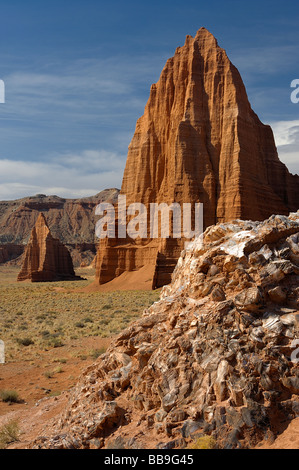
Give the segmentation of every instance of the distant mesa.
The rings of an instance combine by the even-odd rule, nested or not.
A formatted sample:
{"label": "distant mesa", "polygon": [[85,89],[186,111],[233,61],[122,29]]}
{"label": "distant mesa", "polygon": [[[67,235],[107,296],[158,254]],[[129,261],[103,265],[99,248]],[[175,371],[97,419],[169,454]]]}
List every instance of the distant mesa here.
{"label": "distant mesa", "polygon": [[69,252],[65,246],[57,239],[53,238],[50,231],[43,213],[40,213],[31,234],[28,244],[26,248],[22,267],[17,279],[19,281],[29,280],[33,282],[43,282],[67,280],[77,280],[81,278],[76,276],[74,270],[72,260]]}
{"label": "distant mesa", "polygon": [[[287,215],[292,211],[297,211],[299,204],[299,176],[290,174],[287,168],[279,159],[271,127],[263,124],[251,108],[243,82],[237,69],[230,61],[224,49],[220,48],[214,36],[204,28],[200,28],[195,37],[187,36],[185,46],[177,48],[174,56],[167,61],[157,84],[152,85],[149,98],[143,116],[137,121],[135,133],[129,147],[121,190],[127,199],[127,205],[140,202],[149,209],[149,203],[189,203],[193,204],[200,202],[204,204],[204,229],[212,225],[237,219],[261,221],[273,214]],[[152,289],[170,283],[172,273],[185,243],[186,239],[151,239],[149,235],[147,239],[106,239],[101,241],[97,255],[96,280],[98,285],[104,284],[128,274],[139,272],[147,266],[146,278]]]}
{"label": "distant mesa", "polygon": [[95,235],[95,226],[97,219],[94,208],[101,202],[115,202],[119,193],[118,189],[112,188],[101,191],[93,196],[75,199],[68,199],[41,194],[16,200],[6,201],[0,201],[0,263],[7,263],[21,267],[22,263],[22,255],[29,240],[32,228],[35,224],[40,213],[43,213],[46,217],[49,228],[53,237],[59,239],[67,248],[71,254],[74,267],[78,267],[83,263],[90,266],[96,254],[96,247],[98,240]]}

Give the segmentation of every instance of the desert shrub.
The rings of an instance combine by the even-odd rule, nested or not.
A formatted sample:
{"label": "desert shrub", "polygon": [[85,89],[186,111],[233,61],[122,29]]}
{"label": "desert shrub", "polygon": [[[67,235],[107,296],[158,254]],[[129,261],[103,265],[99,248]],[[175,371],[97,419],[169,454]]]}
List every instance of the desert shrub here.
{"label": "desert shrub", "polygon": [[49,341],[48,344],[49,347],[56,348],[64,346],[64,345],[63,341],[59,338],[52,337]]}
{"label": "desert shrub", "polygon": [[49,379],[54,377],[52,376],[54,375],[52,371],[46,371],[44,374],[45,377]]}
{"label": "desert shrub", "polygon": [[63,364],[67,363],[67,359],[65,358],[56,358],[52,361],[54,362],[58,362]]}
{"label": "desert shrub", "polygon": [[14,420],[12,420],[0,427],[0,449],[4,449],[10,444],[14,442],[18,441],[19,436],[20,434],[20,430],[18,422]]}
{"label": "desert shrub", "polygon": [[20,402],[20,399],[18,394],[17,391],[13,390],[0,390],[0,397],[3,402],[10,403],[16,403]]}
{"label": "desert shrub", "polygon": [[83,319],[83,322],[88,323],[93,323],[93,319],[91,317],[87,317]]}
{"label": "desert shrub", "polygon": [[61,393],[60,391],[52,391],[49,393],[49,397],[56,397],[62,394]]}
{"label": "desert shrub", "polygon": [[44,337],[49,337],[51,333],[49,333],[51,332],[47,330],[43,330],[40,334]]}
{"label": "desert shrub", "polygon": [[84,328],[85,326],[85,324],[84,323],[79,321],[80,322],[76,322],[75,325],[76,328]]}
{"label": "desert shrub", "polygon": [[198,438],[189,444],[187,448],[196,450],[197,449],[213,449],[216,447],[216,443],[215,439],[211,436],[207,436],[207,435]]}
{"label": "desert shrub", "polygon": [[113,306],[109,304],[105,304],[104,306],[103,304],[102,310],[110,310],[112,307]]}
{"label": "desert shrub", "polygon": [[28,347],[27,346],[35,344],[34,343],[34,342],[31,338],[27,337],[24,338],[17,338],[17,343],[23,346],[24,346]]}
{"label": "desert shrub", "polygon": [[43,314],[39,315],[37,315],[36,318],[38,320],[46,320],[47,318],[47,316]]}
{"label": "desert shrub", "polygon": [[88,356],[85,354],[78,354],[78,356],[77,356],[80,360],[84,361],[87,360]]}
{"label": "desert shrub", "polygon": [[95,349],[91,352],[90,356],[94,359],[96,359],[100,356],[106,352],[107,348],[106,347],[102,347],[98,349]]}

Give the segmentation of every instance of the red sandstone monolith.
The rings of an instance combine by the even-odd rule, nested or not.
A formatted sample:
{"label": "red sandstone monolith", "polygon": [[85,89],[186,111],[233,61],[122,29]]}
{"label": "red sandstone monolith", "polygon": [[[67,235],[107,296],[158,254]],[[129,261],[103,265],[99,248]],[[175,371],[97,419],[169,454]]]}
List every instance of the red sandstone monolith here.
{"label": "red sandstone monolith", "polygon": [[17,279],[20,281],[29,280],[33,282],[40,282],[79,279],[75,274],[71,257],[69,252],[65,246],[57,239],[53,238],[49,229],[43,213],[41,213],[38,218],[31,234],[28,244],[26,248],[22,267]]}
{"label": "red sandstone monolith", "polygon": [[[176,49],[175,55],[167,61],[157,84],[152,85],[148,102],[144,114],[137,122],[135,133],[130,145],[120,193],[127,196],[127,206],[140,201],[148,208],[151,203],[196,203],[201,201],[204,205],[204,228],[217,223],[240,219],[263,220],[273,214],[286,214],[299,208],[299,176],[291,175],[286,167],[279,159],[271,127],[263,124],[251,108],[241,76],[211,33],[202,27],[194,37],[187,36],[185,45]],[[170,283],[171,275],[186,239],[163,238],[151,239],[149,235],[146,239],[107,239],[100,242],[97,258],[97,284],[104,284],[126,272],[138,271],[146,265],[151,270],[150,279],[152,289]]]}

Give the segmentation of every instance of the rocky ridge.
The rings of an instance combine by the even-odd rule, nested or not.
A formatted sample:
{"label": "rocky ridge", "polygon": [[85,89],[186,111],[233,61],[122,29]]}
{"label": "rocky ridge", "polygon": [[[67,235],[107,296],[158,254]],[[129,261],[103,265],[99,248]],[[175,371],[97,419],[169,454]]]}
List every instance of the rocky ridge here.
{"label": "rocky ridge", "polygon": [[160,300],[145,311],[142,318],[134,323],[117,337],[104,355],[84,371],[76,387],[72,390],[67,407],[54,428],[45,436],[41,436],[30,446],[34,448],[184,448],[192,438],[206,434],[214,436],[219,448],[252,448],[265,439],[270,443],[295,418],[299,416],[299,370],[295,346],[299,331],[299,212],[284,216],[273,216],[262,222],[236,220],[210,227],[181,254],[172,277],[172,283],[162,289]]}

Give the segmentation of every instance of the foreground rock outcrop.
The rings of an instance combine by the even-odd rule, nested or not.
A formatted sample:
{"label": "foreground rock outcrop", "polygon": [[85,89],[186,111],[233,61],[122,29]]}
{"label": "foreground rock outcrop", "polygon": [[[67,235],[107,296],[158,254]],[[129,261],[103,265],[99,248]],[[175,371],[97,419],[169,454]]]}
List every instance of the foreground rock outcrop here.
{"label": "foreground rock outcrop", "polygon": [[95,215],[95,207],[102,202],[115,203],[120,191],[116,189],[108,189],[102,191],[94,196],[77,199],[66,199],[55,196],[38,195],[10,201],[0,201],[0,263],[12,262],[20,266],[22,262],[21,256],[29,240],[32,228],[35,224],[40,213],[44,213],[47,218],[47,222],[53,236],[58,239],[67,247],[71,254],[74,266],[78,266],[82,263],[89,265],[92,261],[96,253],[96,246],[98,241],[95,235],[95,226],[97,219]]}
{"label": "foreground rock outcrop", "polygon": [[295,418],[299,416],[299,370],[297,357],[299,332],[299,212],[284,216],[273,216],[263,222],[235,221],[210,227],[183,252],[174,271],[171,285],[163,287],[160,301],[152,305],[142,317],[117,337],[104,355],[84,371],[77,385],[72,391],[65,411],[50,435],[40,437],[31,446],[35,448],[164,448],[185,447],[190,440],[203,433],[213,435],[219,448],[251,448],[263,441],[271,442]]}
{"label": "foreground rock outcrop", "polygon": [[24,258],[21,270],[17,278],[18,281],[22,281],[29,280],[33,282],[41,282],[65,280],[80,279],[75,274],[71,257],[69,252],[65,246],[57,239],[53,238],[43,214],[41,212],[31,233],[31,236],[25,251]]}
{"label": "foreground rock outcrop", "polygon": [[[200,202],[204,204],[204,227],[238,218],[245,220],[264,220],[272,214],[288,214],[299,209],[299,176],[291,175],[286,167],[279,159],[271,128],[263,124],[251,108],[241,76],[211,33],[202,27],[194,37],[187,36],[185,46],[177,48],[174,56],[167,61],[157,84],[152,85],[143,116],[137,121],[135,133],[130,145],[120,193],[127,196],[127,204],[142,202],[149,209],[150,203],[189,203],[193,204]],[[185,239],[153,239],[149,237],[142,240],[122,239],[101,241],[97,259],[97,282],[102,285],[127,271],[135,271],[146,265],[152,265],[152,288],[160,287],[170,282],[171,274],[184,246]]]}

